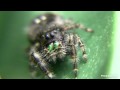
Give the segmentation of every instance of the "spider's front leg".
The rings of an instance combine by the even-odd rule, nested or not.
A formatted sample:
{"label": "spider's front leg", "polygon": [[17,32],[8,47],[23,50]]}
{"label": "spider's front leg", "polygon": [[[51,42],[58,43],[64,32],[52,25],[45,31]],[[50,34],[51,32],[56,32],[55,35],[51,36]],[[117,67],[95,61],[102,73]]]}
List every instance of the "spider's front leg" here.
{"label": "spider's front leg", "polygon": [[32,57],[35,63],[37,63],[37,64],[42,71],[47,75],[49,79],[53,79],[54,77],[53,73],[50,72],[47,62],[43,59],[42,58],[40,54],[41,53],[35,52],[31,54]]}
{"label": "spider's front leg", "polygon": [[68,45],[68,47],[69,45],[71,49],[71,53],[70,54],[73,61],[73,68],[75,79],[77,79],[78,68],[77,67],[77,56],[76,43],[76,39],[73,34],[69,34],[71,35],[67,35]]}
{"label": "spider's front leg", "polygon": [[77,64],[77,54],[76,50],[75,45],[71,45],[72,49],[72,56],[71,56],[73,60],[73,66],[75,78],[76,80],[77,78],[78,69]]}
{"label": "spider's front leg", "polygon": [[81,38],[77,36],[77,35],[75,35],[77,39],[77,41],[82,51],[83,60],[86,62],[87,62],[87,56],[86,52],[85,47],[81,39],[79,39]]}
{"label": "spider's front leg", "polygon": [[73,67],[74,71],[75,79],[77,79],[77,71],[78,73],[77,64],[77,50],[76,49],[79,43],[79,45],[83,53],[83,58],[86,62],[87,61],[87,57],[84,45],[80,38],[81,37],[76,36],[78,35],[69,34],[71,35],[66,35],[66,40],[68,44],[69,47],[70,45],[71,49],[71,54],[70,52],[71,56],[71,57],[73,61]]}

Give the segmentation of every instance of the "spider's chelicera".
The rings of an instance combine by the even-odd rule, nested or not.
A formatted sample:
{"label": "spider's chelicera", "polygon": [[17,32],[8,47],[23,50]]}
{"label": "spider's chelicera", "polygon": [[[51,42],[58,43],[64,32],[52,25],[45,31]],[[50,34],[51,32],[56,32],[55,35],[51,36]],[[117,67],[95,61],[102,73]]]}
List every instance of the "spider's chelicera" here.
{"label": "spider's chelicera", "polygon": [[56,62],[59,58],[59,60],[63,60],[65,56],[69,55],[71,58],[73,62],[74,79],[75,78],[77,78],[77,70],[78,72],[77,63],[77,48],[78,46],[81,48],[83,56],[83,60],[87,61],[87,57],[84,45],[80,38],[77,34],[69,33],[68,30],[72,30],[76,28],[81,28],[79,29],[84,30],[88,32],[92,32],[92,30],[83,26],[84,25],[74,23],[70,20],[65,20],[61,17],[58,15],[51,13],[47,13],[42,15],[41,15],[35,18],[32,22],[29,29],[30,29],[28,34],[29,38],[31,44],[29,50],[30,66],[32,67],[36,65],[45,73],[47,77],[51,79],[55,78],[55,76],[53,72],[52,73],[49,67],[51,61],[52,62]]}

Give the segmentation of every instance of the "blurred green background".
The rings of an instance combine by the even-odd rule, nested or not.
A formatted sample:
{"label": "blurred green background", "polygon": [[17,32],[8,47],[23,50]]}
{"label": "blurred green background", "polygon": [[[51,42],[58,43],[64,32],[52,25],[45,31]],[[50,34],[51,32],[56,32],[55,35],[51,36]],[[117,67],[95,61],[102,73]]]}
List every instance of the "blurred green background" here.
{"label": "blurred green background", "polygon": [[[82,60],[81,50],[78,50],[78,56],[80,60],[79,65],[79,69],[78,78],[81,79],[92,79],[113,78],[120,78],[120,71],[119,73],[120,68],[119,64],[120,64],[119,52],[117,51],[120,51],[119,44],[120,46],[120,41],[118,40],[120,31],[119,29],[120,17],[119,19],[120,13],[120,12],[106,11],[52,11],[50,12],[56,13],[62,16],[67,19],[72,18],[75,22],[84,24],[87,28],[88,27],[92,28],[95,32],[91,34],[92,33],[88,33],[81,30],[75,30],[74,32],[78,34],[82,39],[85,44],[88,57],[88,62],[85,64]],[[46,11],[0,11],[0,75],[2,78],[9,79],[27,79],[31,78],[30,75],[28,64],[28,59],[26,55],[25,50],[29,44],[26,33],[27,27],[30,23],[33,18],[43,13],[48,12]],[[71,78],[73,77],[72,64],[69,58],[70,57],[67,57],[64,62],[59,62],[55,65],[53,65],[53,69],[58,78],[64,79]],[[39,78],[43,78],[44,76],[40,70],[41,74]]]}

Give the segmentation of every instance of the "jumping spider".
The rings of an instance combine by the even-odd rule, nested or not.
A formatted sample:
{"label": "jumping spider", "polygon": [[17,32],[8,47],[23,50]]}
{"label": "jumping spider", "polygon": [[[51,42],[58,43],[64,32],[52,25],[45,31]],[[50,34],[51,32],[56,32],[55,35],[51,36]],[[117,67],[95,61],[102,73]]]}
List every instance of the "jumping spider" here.
{"label": "jumping spider", "polygon": [[28,37],[31,44],[31,45],[28,52],[30,53],[28,53],[30,60],[30,67],[32,67],[32,68],[36,65],[44,72],[49,79],[51,79],[55,78],[55,76],[53,72],[52,73],[49,67],[50,62],[56,62],[58,59],[63,60],[64,57],[68,55],[72,58],[73,64],[74,73],[75,77],[73,78],[77,78],[77,70],[78,72],[77,63],[77,50],[76,50],[79,45],[82,51],[83,56],[83,60],[87,61],[87,57],[84,45],[79,36],[78,35],[67,32],[68,30],[72,30],[78,28],[87,32],[92,32],[93,30],[87,28],[80,24],[77,24],[73,22],[70,20],[64,20],[61,16],[51,13],[46,13],[44,14],[39,16],[34,19],[31,24],[29,29],[30,29],[28,33]]}

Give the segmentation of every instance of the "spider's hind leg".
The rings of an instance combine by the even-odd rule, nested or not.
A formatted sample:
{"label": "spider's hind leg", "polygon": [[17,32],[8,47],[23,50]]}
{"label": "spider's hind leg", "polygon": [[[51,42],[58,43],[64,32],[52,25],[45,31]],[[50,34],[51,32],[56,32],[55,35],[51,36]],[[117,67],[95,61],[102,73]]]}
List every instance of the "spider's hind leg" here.
{"label": "spider's hind leg", "polygon": [[66,20],[64,25],[65,25],[63,28],[63,30],[70,30],[78,28],[81,30],[83,30],[87,32],[95,32],[90,28],[85,27],[83,24],[74,23],[74,22],[70,20]]}

